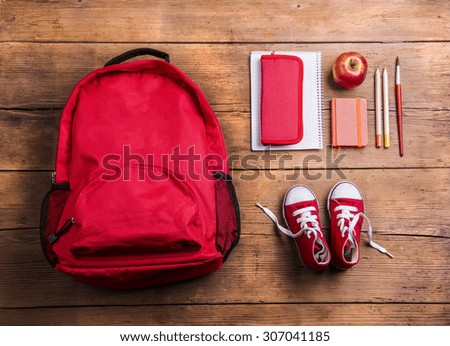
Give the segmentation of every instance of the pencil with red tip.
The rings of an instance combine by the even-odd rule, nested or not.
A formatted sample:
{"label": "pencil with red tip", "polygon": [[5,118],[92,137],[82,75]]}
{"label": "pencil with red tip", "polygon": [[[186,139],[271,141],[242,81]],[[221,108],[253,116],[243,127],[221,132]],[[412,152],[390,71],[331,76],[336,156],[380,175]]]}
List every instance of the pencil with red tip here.
{"label": "pencil with red tip", "polygon": [[400,74],[400,64],[399,59],[397,56],[396,63],[396,74],[395,83],[396,101],[397,115],[398,129],[399,151],[400,157],[402,157],[404,153],[403,144],[403,136],[402,113],[402,92]]}

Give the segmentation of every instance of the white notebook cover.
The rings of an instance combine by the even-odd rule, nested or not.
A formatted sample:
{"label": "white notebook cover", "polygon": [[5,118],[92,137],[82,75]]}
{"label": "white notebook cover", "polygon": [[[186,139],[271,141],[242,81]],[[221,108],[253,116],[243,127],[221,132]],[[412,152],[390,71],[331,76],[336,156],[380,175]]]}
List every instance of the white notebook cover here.
{"label": "white notebook cover", "polygon": [[299,57],[303,61],[304,67],[303,94],[303,125],[304,133],[303,138],[299,143],[290,145],[281,145],[277,146],[261,144],[261,119],[260,114],[261,80],[261,55],[273,53],[270,51],[253,51],[250,56],[251,88],[251,148],[253,151],[274,150],[294,150],[323,149],[322,130],[322,92],[321,52],[310,52],[276,51],[275,54],[292,55]]}

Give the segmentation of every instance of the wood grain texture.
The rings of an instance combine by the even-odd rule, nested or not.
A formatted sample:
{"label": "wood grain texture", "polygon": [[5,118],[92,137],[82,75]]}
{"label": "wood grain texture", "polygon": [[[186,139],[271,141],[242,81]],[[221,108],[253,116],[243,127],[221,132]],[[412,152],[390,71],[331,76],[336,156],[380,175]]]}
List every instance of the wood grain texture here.
{"label": "wood grain texture", "polygon": [[[450,2],[445,0],[367,1],[356,7],[353,0],[221,1],[176,1],[0,0],[0,324],[11,325],[248,325],[450,325],[450,272],[448,261],[450,253],[449,176],[450,64]],[[241,208],[242,236],[240,243],[222,269],[207,276],[186,282],[132,291],[110,291],[82,284],[52,270],[41,252],[38,231],[40,204],[48,189],[54,162],[59,115],[74,85],[89,72],[100,67],[113,56],[139,46],[149,46],[170,52],[171,61],[198,84],[216,111],[225,136]],[[235,158],[250,154],[250,108],[249,53],[254,50],[278,50],[322,51],[323,59],[325,145],[330,143],[329,102],[331,97],[366,97],[369,110],[369,148],[355,149],[276,153],[273,160],[259,153],[240,161]],[[363,233],[361,263],[345,273],[329,268],[320,274],[310,272],[301,263],[292,240],[277,233],[273,224],[254,204],[260,201],[280,216],[280,205],[285,191],[294,183],[305,183],[318,195],[325,235],[329,237],[329,224],[325,209],[327,192],[340,179],[353,180],[361,189],[366,199],[366,212],[371,219],[376,241],[395,254],[393,260],[369,247]],[[401,59],[404,102],[405,157],[398,158],[394,96],[390,97],[392,146],[390,150],[374,149],[373,78],[374,68],[387,66],[393,88],[395,56]],[[353,90],[343,90],[334,84],[330,71],[337,54],[349,50],[360,51],[369,61],[367,82]],[[341,154],[347,155],[337,164],[332,162]]]}
{"label": "wood grain texture", "polygon": [[[0,250],[2,254],[0,261],[0,308],[131,305],[200,304],[285,303],[448,303],[450,299],[448,256],[450,252],[450,242],[448,238],[384,235],[377,236],[376,240],[396,256],[392,259],[369,247],[364,235],[361,244],[361,262],[350,270],[342,272],[331,267],[319,274],[310,271],[301,264],[296,248],[291,239],[275,233],[272,228],[264,227],[256,234],[246,228],[239,244],[221,269],[206,276],[194,280],[152,288],[127,291],[111,291],[76,282],[68,276],[54,271],[46,261],[41,250],[37,230],[5,230],[0,232]],[[318,323],[320,318],[310,318]]]}
{"label": "wood grain texture", "polygon": [[54,163],[56,155],[56,151],[59,121],[61,110],[36,111],[32,112],[0,110],[0,140],[2,148],[0,152],[0,170],[54,170]]}
{"label": "wood grain texture", "polygon": [[[323,150],[307,151],[275,151],[270,154],[250,151],[250,116],[248,112],[216,112],[221,125],[230,158],[230,165],[234,168],[241,169],[272,168],[276,169],[305,168],[322,168],[335,169],[342,168],[437,167],[448,167],[450,160],[450,131],[447,124],[450,119],[450,110],[438,111],[439,110],[406,109],[404,117],[405,146],[406,154],[399,160],[396,127],[396,122],[392,122],[392,134],[391,148],[387,150],[374,148],[374,131],[369,132],[369,146],[363,149],[350,148],[337,150],[327,147]],[[53,170],[56,150],[59,118],[62,110],[40,110],[32,111],[0,110],[0,138],[3,149],[0,153],[0,170]],[[330,134],[330,112],[326,110],[323,117],[324,129],[324,143],[331,143]],[[373,111],[369,111],[369,129],[375,129]]]}
{"label": "wood grain texture", "polygon": [[[376,232],[388,234],[399,234],[449,236],[450,216],[446,207],[450,204],[450,178],[447,169],[399,169],[379,170],[343,170],[340,174],[360,187],[365,198],[366,210]],[[278,213],[284,195],[290,186],[296,183],[307,184],[316,194],[322,207],[320,211],[323,227],[328,228],[328,219],[326,215],[326,198],[332,186],[341,179],[334,171],[315,170],[305,171],[232,171],[242,214],[243,232],[260,234],[272,229],[270,220],[256,207],[254,203],[262,203]],[[50,187],[50,172],[0,172],[0,197],[2,201],[1,210],[0,229],[30,228],[39,226],[39,216],[42,199]],[[424,215],[433,215],[433,222],[424,222]]]}
{"label": "wood grain texture", "polygon": [[[29,40],[38,41],[174,42],[256,42],[313,42],[326,40],[330,42],[375,40],[379,41],[448,40],[450,36],[449,32],[450,6],[447,0],[431,1],[409,0],[406,7],[404,2],[382,0],[375,2],[368,1],[358,6],[351,0],[332,2],[324,0],[313,0],[303,1],[291,0],[282,2],[274,0],[261,2],[241,1],[212,2],[199,0],[182,3],[178,1],[97,1],[46,1],[32,2],[24,0],[2,0],[1,5],[1,26],[0,39],[4,41]],[[365,15],[361,17],[361,5],[364,10]]]}
{"label": "wood grain texture", "polygon": [[282,325],[296,326],[321,325],[325,326],[334,325],[396,326],[401,325],[450,325],[450,309],[448,304],[254,304],[224,305],[211,305],[182,305],[146,306],[45,308],[0,310],[0,325],[126,325],[154,325],[160,326],[183,325]]}
{"label": "wood grain texture", "polygon": [[[407,108],[449,110],[450,87],[445,76],[450,76],[450,66],[447,61],[450,51],[450,43],[437,43],[372,44],[357,43],[353,44],[343,43],[337,48],[335,44],[157,44],[72,44],[0,43],[0,63],[3,67],[0,76],[0,84],[9,86],[0,92],[0,108],[62,108],[75,84],[91,71],[102,66],[111,58],[127,50],[144,45],[167,51],[171,56],[172,63],[184,71],[201,88],[216,111],[250,111],[249,55],[252,50],[282,50],[321,51],[323,56],[324,106],[328,110],[330,97],[367,97],[370,110],[374,108],[373,101],[374,97],[373,78],[375,68],[386,66],[389,72],[393,95],[394,85],[393,81],[395,58],[399,56],[402,62],[403,105],[407,113]],[[332,81],[331,67],[340,51],[355,50],[365,55],[369,64],[367,81],[359,87],[352,90],[345,90],[339,87]],[[395,97],[390,97],[390,109],[395,112]]]}

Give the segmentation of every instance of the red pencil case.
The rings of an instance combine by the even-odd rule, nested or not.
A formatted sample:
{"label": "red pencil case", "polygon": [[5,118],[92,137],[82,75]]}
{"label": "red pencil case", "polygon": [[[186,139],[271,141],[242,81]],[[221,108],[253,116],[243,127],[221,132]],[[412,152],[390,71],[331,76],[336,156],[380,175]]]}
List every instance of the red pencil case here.
{"label": "red pencil case", "polygon": [[303,137],[302,96],[303,98],[303,63],[301,59],[296,56],[271,54],[261,56],[261,77],[262,81],[261,94],[261,143],[265,145],[282,145],[295,144],[301,141]]}

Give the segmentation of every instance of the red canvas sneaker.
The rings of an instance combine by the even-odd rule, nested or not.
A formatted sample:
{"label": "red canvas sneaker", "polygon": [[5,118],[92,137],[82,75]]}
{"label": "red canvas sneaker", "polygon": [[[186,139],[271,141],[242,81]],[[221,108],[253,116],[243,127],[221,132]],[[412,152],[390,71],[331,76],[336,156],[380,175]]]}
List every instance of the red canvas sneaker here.
{"label": "red canvas sneaker", "polygon": [[360,235],[363,222],[363,218],[366,219],[369,227],[368,232],[369,244],[381,252],[393,257],[387,250],[372,241],[372,229],[370,221],[364,213],[364,200],[360,191],[353,183],[343,181],[335,185],[330,192],[328,198],[328,210],[331,221],[331,249],[332,263],[338,268],[342,270],[348,269],[355,265],[359,262],[360,254]]}
{"label": "red canvas sneaker", "polygon": [[257,204],[272,220],[277,226],[279,230],[288,236],[293,238],[303,263],[310,269],[314,271],[321,271],[327,267],[330,262],[331,257],[329,247],[323,235],[318,214],[319,209],[317,199],[313,192],[305,186],[301,185],[295,185],[286,192],[282,206],[284,219],[289,228],[286,228],[280,225],[277,218],[269,209]]}

